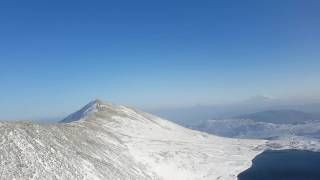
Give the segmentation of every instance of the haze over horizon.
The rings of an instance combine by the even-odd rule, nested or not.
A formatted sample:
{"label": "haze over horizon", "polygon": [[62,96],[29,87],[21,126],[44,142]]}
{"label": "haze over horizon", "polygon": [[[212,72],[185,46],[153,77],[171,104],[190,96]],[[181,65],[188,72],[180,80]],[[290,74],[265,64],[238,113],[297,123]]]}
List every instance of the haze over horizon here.
{"label": "haze over horizon", "polygon": [[282,101],[298,103],[320,102],[319,68],[320,46],[319,1],[276,1],[260,2],[252,1],[228,1],[223,2],[203,1],[162,1],[156,2],[144,1],[114,2],[94,1],[90,4],[83,1],[56,1],[48,2],[40,1],[2,2],[0,8],[0,84],[0,119],[32,119],[61,117],[72,112],[92,100],[97,98],[145,109],[155,109],[201,105],[218,105],[239,103],[260,95],[273,97]]}

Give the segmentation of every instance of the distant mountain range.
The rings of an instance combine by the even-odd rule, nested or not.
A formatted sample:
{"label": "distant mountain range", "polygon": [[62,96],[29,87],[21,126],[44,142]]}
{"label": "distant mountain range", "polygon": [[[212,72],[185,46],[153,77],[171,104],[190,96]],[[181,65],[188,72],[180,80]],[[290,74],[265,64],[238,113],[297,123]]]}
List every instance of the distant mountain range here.
{"label": "distant mountain range", "polygon": [[297,124],[306,123],[306,121],[309,121],[320,120],[320,114],[307,113],[302,111],[292,110],[271,110],[267,111],[264,111],[250,114],[242,115],[234,117],[236,119],[248,119],[253,120],[257,122],[261,122],[279,124]]}
{"label": "distant mountain range", "polygon": [[269,110],[250,114],[242,115],[230,118],[210,120],[206,120],[192,127],[194,129],[217,135],[227,137],[238,138],[261,139],[280,139],[286,137],[291,137],[295,136],[320,139],[320,116],[316,114],[308,113],[300,111],[292,110]]}
{"label": "distant mountain range", "polygon": [[[284,100],[262,96],[256,96],[252,98],[242,102],[222,105],[199,105],[187,107],[169,108],[153,110],[148,111],[164,118],[169,119],[181,125],[186,126],[193,126],[204,120],[215,119],[222,119],[240,117],[246,118],[248,116],[253,119],[261,119],[271,121],[275,118],[272,117],[282,117],[282,121],[286,121],[289,117],[289,121],[303,120],[308,119],[313,119],[313,116],[320,117],[320,103],[316,102],[294,101]],[[268,111],[264,114],[261,112]],[[269,110],[273,110],[272,112],[268,112]],[[254,113],[259,112],[258,115]],[[260,117],[253,117],[258,116]]]}

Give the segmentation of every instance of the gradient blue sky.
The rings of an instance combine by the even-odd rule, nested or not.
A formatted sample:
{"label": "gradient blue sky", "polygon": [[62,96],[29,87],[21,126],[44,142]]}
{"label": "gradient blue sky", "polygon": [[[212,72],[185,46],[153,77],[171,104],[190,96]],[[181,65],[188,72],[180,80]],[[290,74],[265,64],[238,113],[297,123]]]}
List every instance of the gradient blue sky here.
{"label": "gradient blue sky", "polygon": [[241,1],[237,0],[215,1],[210,0],[194,1],[149,1],[62,1],[58,0],[20,1],[0,1],[0,119],[19,119],[61,116],[78,108],[92,99],[99,98],[122,104],[126,104],[146,108],[153,108],[202,104],[215,104],[243,100],[249,97],[261,94],[277,97],[299,96],[318,97],[320,88],[319,82],[320,72],[320,0],[297,0]]}

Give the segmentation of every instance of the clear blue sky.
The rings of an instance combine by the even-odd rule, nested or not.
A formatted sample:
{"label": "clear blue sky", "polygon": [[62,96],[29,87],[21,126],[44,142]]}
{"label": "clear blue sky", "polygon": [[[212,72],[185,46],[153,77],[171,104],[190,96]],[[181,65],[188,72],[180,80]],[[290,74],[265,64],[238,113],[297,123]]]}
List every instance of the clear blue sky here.
{"label": "clear blue sky", "polygon": [[214,104],[242,100],[255,95],[264,94],[276,97],[302,95],[312,95],[320,90],[319,80],[320,74],[320,0],[297,0],[241,1],[237,0],[215,1],[210,0],[192,1],[183,0],[157,1],[62,1],[58,0],[20,1],[0,1],[0,119],[50,117],[63,115],[78,108],[92,99],[99,98],[122,104],[127,104],[145,108],[151,108],[200,104]]}

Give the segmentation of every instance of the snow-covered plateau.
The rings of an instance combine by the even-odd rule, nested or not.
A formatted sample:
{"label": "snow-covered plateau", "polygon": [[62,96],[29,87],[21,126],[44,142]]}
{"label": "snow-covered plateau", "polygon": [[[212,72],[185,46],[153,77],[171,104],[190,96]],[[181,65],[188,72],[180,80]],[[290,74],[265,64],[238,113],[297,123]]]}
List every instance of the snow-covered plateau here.
{"label": "snow-covered plateau", "polygon": [[[139,110],[96,100],[90,103],[80,110],[58,123],[52,124],[39,124],[28,122],[0,122],[0,179],[8,180],[13,179],[23,180],[28,179],[44,179],[48,180],[61,179],[100,179],[104,180],[129,179],[144,179],[189,180],[205,179],[236,180],[238,174],[251,166],[251,161],[256,155],[269,148],[309,148],[304,144],[292,144],[288,141],[277,141],[255,140],[224,138],[188,129]],[[309,143],[317,148],[317,144]]]}

